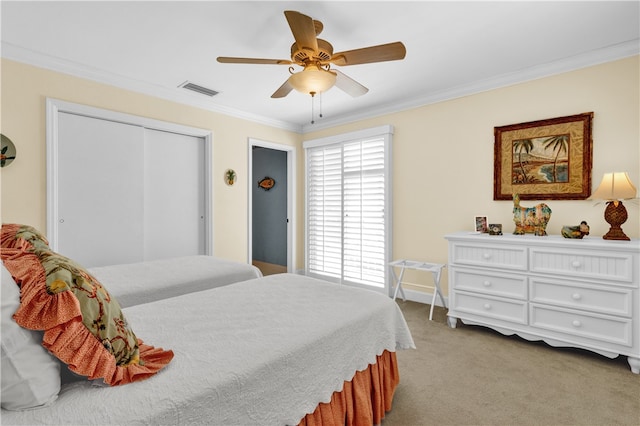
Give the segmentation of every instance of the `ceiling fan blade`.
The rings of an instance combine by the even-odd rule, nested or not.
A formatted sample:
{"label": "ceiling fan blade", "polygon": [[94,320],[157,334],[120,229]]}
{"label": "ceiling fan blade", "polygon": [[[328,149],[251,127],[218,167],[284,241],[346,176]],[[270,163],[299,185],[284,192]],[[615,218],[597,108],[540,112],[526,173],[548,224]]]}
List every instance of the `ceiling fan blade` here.
{"label": "ceiling fan blade", "polygon": [[281,98],[286,96],[293,90],[293,86],[289,83],[289,79],[287,79],[271,96],[271,98]]}
{"label": "ceiling fan blade", "polygon": [[289,60],[279,59],[268,59],[250,58],[228,57],[218,57],[217,61],[221,63],[249,64],[267,64],[286,65],[290,65],[293,63]]}
{"label": "ceiling fan blade", "polygon": [[334,54],[330,61],[336,65],[343,66],[389,61],[404,59],[406,52],[406,48],[402,42],[395,42],[391,43],[363,48],[340,52]]}
{"label": "ceiling fan blade", "polygon": [[284,13],[292,32],[299,50],[310,50],[314,53],[318,53],[318,47],[316,35],[316,30],[313,18],[295,11],[285,11]]}
{"label": "ceiling fan blade", "polygon": [[369,89],[364,86],[336,69],[331,69],[332,72],[336,73],[336,79],[335,86],[342,90],[353,97],[357,97],[363,95],[368,92]]}

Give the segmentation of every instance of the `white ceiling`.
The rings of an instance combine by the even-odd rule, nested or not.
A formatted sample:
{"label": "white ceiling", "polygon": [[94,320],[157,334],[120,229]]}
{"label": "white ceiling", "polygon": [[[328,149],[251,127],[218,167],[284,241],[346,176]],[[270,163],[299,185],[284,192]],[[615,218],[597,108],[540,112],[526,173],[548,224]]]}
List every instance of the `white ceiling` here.
{"label": "white ceiling", "polygon": [[[429,1],[391,2],[369,1],[284,1],[194,1],[105,1],[37,2],[4,0],[1,4],[2,57],[160,97],[300,132],[310,131],[362,118],[457,97],[634,55],[640,53],[640,1],[491,2]],[[288,59],[293,37],[283,14],[283,10],[296,10],[323,22],[324,29],[320,37],[332,43],[336,52],[402,40],[407,49],[406,59],[399,61],[339,67],[340,71],[369,88],[369,93],[355,99],[334,87],[321,97],[323,117],[311,125],[311,97],[294,91],[283,99],[271,99],[271,94],[289,77],[288,66],[219,64],[216,56]],[[187,81],[219,91],[218,95],[211,98],[177,87]]]}

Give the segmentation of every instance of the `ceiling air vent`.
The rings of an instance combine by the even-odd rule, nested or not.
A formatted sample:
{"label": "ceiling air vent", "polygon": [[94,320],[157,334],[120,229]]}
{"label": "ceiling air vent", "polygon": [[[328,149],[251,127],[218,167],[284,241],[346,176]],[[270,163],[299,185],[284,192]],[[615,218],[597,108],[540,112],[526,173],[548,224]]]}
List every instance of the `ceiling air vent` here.
{"label": "ceiling air vent", "polygon": [[179,87],[199,93],[207,96],[212,97],[220,93],[216,91],[187,81],[186,82],[180,85]]}

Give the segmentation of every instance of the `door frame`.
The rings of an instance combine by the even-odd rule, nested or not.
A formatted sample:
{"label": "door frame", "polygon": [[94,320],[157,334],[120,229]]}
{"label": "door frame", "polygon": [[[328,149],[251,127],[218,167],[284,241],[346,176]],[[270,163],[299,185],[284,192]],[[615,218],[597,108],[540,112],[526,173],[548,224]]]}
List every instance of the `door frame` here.
{"label": "door frame", "polygon": [[53,250],[57,250],[59,217],[58,216],[58,179],[59,113],[67,113],[128,124],[145,128],[204,138],[205,146],[205,181],[204,185],[205,217],[205,254],[210,255],[214,254],[213,240],[213,194],[212,169],[213,165],[212,148],[213,136],[211,130],[196,128],[130,114],[83,105],[52,98],[46,98],[46,162],[47,168],[46,179],[47,200],[46,207],[47,238]]}
{"label": "door frame", "polygon": [[295,167],[296,163],[296,152],[294,146],[274,143],[253,138],[248,138],[248,177],[247,181],[248,197],[248,243],[247,260],[249,264],[252,264],[253,231],[252,227],[253,217],[253,195],[252,186],[254,183],[253,168],[253,148],[254,146],[286,152],[287,156],[287,264],[287,273],[295,273],[295,243],[296,217],[295,213],[296,199],[296,171]]}

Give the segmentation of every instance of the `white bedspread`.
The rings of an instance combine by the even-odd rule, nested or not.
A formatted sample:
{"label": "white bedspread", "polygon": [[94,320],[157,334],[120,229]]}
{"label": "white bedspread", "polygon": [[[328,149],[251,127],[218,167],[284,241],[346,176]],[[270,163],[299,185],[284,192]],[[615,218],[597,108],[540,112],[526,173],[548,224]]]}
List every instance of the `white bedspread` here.
{"label": "white bedspread", "polygon": [[191,256],[127,264],[91,268],[87,270],[102,283],[112,296],[116,298],[122,307],[126,307],[155,301],[255,278],[263,276],[260,270],[252,265],[201,255],[203,256]]}
{"label": "white bedspread", "polygon": [[279,274],[124,309],[136,334],[151,345],[174,349],[175,359],[155,376],[147,380],[117,387],[98,387],[83,381],[65,385],[57,401],[51,407],[25,412],[2,411],[2,424],[71,424],[274,425],[295,425],[321,402],[328,402],[333,392],[342,389],[343,382],[376,361],[376,356],[383,352],[415,347],[409,330],[396,302],[379,293],[330,283],[292,274]]}

